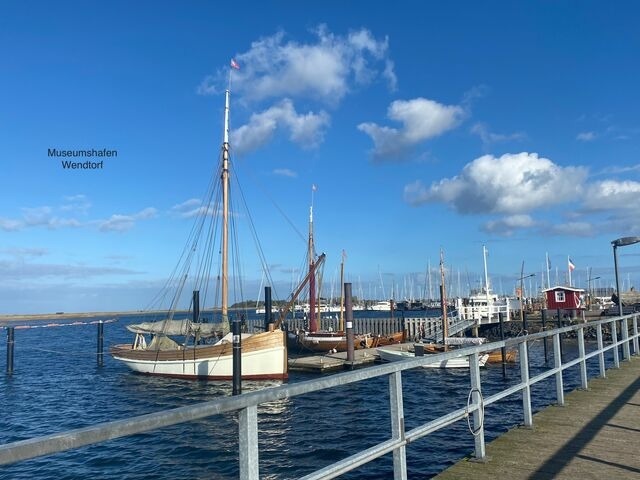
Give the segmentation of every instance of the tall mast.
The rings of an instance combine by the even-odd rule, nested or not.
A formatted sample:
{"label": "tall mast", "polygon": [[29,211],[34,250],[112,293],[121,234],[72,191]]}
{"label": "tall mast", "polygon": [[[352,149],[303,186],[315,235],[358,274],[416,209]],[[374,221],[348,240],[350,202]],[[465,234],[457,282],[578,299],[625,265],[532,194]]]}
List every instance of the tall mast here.
{"label": "tall mast", "polygon": [[344,295],[344,261],[346,254],[344,250],[342,252],[342,256],[340,268],[340,295],[341,299],[340,304],[340,312],[339,331],[344,331],[344,306],[345,302]]}
{"label": "tall mast", "polygon": [[223,330],[229,330],[228,315],[228,221],[229,199],[229,116],[230,94],[230,87],[225,92],[224,127],[222,153],[222,170],[221,174],[222,194],[223,211],[222,218],[222,256],[221,303]]}
{"label": "tall mast", "polygon": [[483,244],[483,255],[484,267],[485,285],[487,305],[487,315],[489,322],[492,317],[491,305],[490,303],[489,282],[487,266],[487,249]]}
{"label": "tall mast", "polygon": [[448,326],[447,309],[446,288],[444,268],[444,254],[442,248],[440,251],[440,261],[441,283],[440,287],[441,299],[441,306],[443,318],[443,342],[446,350],[446,339],[448,336]]}
{"label": "tall mast", "polygon": [[315,185],[312,185],[311,202],[309,220],[308,251],[308,260],[310,277],[309,282],[309,328],[310,332],[314,332],[318,330],[318,327],[316,319],[316,295],[315,274],[314,270],[315,266],[315,260],[313,230],[313,195],[316,188]]}

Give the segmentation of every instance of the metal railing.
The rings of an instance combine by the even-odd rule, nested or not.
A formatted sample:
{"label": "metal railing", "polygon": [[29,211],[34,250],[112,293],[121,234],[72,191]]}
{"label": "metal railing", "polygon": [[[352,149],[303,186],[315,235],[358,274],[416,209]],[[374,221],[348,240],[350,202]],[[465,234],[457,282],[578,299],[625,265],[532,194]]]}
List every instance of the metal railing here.
{"label": "metal railing", "polygon": [[[363,381],[376,377],[388,376],[391,433],[388,439],[303,477],[307,480],[333,478],[389,453],[393,455],[394,479],[407,479],[406,447],[409,443],[466,418],[475,437],[475,457],[485,459],[484,411],[486,407],[506,397],[521,392],[524,426],[532,426],[531,386],[551,376],[555,377],[557,404],[564,405],[563,370],[578,365],[580,369],[581,388],[587,389],[588,382],[586,361],[597,356],[599,360],[599,374],[605,376],[605,354],[612,350],[614,367],[619,367],[621,346],[623,358],[629,360],[631,353],[638,354],[638,315],[630,315],[575,325],[468,348],[451,351],[324,377],[319,379],[271,388],[231,397],[225,397],[203,403],[100,424],[93,426],[7,444],[0,446],[0,465],[4,465],[166,427],[229,412],[238,412],[239,426],[239,477],[244,480],[255,480],[259,479],[258,406],[265,403]],[[402,371],[461,356],[469,356],[471,389],[467,407],[454,410],[438,418],[406,431],[403,407]],[[478,357],[484,352],[503,347],[519,348],[520,382],[483,399]],[[549,338],[553,339],[554,363],[553,367],[535,376],[530,376],[528,357],[528,342]],[[561,352],[561,335],[576,332],[578,343],[578,357],[563,364]],[[596,328],[597,347],[593,352],[585,353],[584,328]],[[603,330],[604,325],[609,325],[611,341],[605,344]],[[618,340],[618,323],[621,323],[621,340]],[[629,319],[633,330],[629,333]]]}

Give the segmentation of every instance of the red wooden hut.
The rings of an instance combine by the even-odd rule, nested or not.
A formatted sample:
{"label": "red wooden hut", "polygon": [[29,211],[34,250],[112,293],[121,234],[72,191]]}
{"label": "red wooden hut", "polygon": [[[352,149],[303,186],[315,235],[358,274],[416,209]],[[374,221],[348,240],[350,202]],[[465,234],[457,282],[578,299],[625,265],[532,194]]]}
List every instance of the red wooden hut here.
{"label": "red wooden hut", "polygon": [[556,286],[551,288],[543,290],[543,291],[546,296],[547,309],[554,310],[558,309],[565,310],[574,310],[583,309],[586,307],[583,295],[585,290],[572,287],[562,286]]}

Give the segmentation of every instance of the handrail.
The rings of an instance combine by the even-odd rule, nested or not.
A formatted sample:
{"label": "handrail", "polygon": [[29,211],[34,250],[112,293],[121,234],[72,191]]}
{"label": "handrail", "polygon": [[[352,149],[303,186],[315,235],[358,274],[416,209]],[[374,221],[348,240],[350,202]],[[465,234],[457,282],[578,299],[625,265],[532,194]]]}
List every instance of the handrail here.
{"label": "handrail", "polygon": [[[137,434],[228,412],[239,411],[240,479],[258,480],[258,422],[257,407],[265,403],[358,382],[381,376],[389,376],[389,401],[391,420],[391,437],[376,445],[307,475],[305,479],[332,478],[389,453],[393,453],[394,477],[407,479],[405,447],[411,442],[472,415],[475,446],[475,456],[479,459],[485,458],[483,422],[479,411],[510,395],[522,392],[524,425],[532,426],[531,403],[531,385],[555,374],[557,402],[563,406],[564,400],[562,371],[580,364],[582,388],[587,388],[586,360],[599,356],[600,375],[605,377],[604,354],[613,350],[615,367],[619,365],[618,347],[622,346],[624,359],[630,359],[630,344],[637,356],[640,336],[638,332],[638,315],[633,314],[585,323],[490,343],[401,361],[297,383],[280,386],[145,415],[103,423],[92,426],[6,444],[0,446],[0,465],[5,465],[126,436]],[[471,397],[472,401],[468,407],[460,408],[405,432],[402,396],[402,371],[461,356],[470,356]],[[479,356],[486,351],[515,346],[519,348],[521,382],[482,399],[479,370]],[[549,337],[553,339],[554,367],[529,379],[528,343]],[[578,332],[578,359],[562,363],[560,348],[560,334]],[[596,327],[598,349],[585,354],[584,329],[588,327]],[[604,345],[602,328],[605,324],[611,326],[612,342]],[[622,340],[617,340],[617,322],[622,324]],[[628,320],[632,320],[632,333],[629,334]]]}

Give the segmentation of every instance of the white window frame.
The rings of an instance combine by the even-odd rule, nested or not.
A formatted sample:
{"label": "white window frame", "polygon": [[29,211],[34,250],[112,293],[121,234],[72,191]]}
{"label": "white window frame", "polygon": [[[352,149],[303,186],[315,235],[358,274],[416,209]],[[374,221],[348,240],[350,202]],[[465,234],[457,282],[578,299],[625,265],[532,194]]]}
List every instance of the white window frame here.
{"label": "white window frame", "polygon": [[565,303],[566,301],[566,297],[565,292],[561,290],[562,291],[558,291],[554,292],[555,294],[555,299],[556,303]]}

